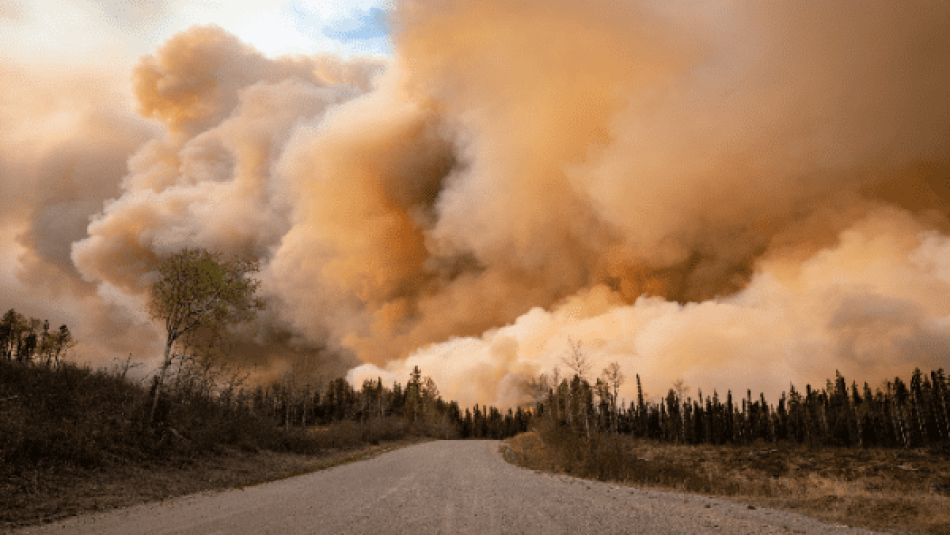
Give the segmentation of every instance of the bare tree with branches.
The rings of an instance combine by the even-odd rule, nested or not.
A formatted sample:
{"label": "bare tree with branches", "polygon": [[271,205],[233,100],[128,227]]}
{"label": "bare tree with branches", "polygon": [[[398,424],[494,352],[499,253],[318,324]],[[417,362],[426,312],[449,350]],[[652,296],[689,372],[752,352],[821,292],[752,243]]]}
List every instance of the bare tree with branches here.
{"label": "bare tree with branches", "polygon": [[592,367],[588,357],[583,349],[581,341],[568,337],[569,349],[568,354],[561,359],[564,364],[580,378],[586,380],[587,375]]}
{"label": "bare tree with branches", "polygon": [[610,400],[610,404],[612,415],[611,420],[613,424],[613,431],[617,433],[618,409],[617,405],[619,389],[625,381],[625,377],[621,370],[619,363],[613,360],[602,372],[602,377],[604,382],[610,389],[611,393]]}

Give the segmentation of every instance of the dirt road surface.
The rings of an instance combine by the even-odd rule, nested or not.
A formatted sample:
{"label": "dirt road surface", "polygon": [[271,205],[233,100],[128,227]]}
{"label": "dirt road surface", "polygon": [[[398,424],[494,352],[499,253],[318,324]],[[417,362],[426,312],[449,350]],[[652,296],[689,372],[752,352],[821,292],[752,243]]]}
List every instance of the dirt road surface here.
{"label": "dirt road surface", "polygon": [[97,534],[108,535],[149,534],[230,534],[457,533],[642,533],[646,534],[699,533],[808,533],[871,533],[853,528],[834,526],[788,512],[758,508],[754,510],[737,503],[687,495],[651,491],[540,473],[512,466],[502,459],[497,441],[441,441],[412,446],[371,459],[297,477],[243,489],[197,495],[100,514],[72,518],[56,524],[23,529],[17,533]]}

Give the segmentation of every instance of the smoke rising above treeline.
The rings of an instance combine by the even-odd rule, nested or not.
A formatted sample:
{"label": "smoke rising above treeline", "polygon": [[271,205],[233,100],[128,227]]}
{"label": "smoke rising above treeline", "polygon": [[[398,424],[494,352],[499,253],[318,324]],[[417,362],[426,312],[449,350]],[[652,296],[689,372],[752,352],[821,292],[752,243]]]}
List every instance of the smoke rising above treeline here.
{"label": "smoke rising above treeline", "polygon": [[[443,0],[398,2],[392,10],[394,57],[389,60],[324,56],[266,57],[218,27],[194,27],[167,41],[128,72],[133,100],[126,106],[122,81],[96,72],[24,72],[0,63],[0,175],[4,257],[0,297],[18,310],[71,324],[93,360],[127,353],[144,360],[159,356],[159,339],[140,306],[159,259],[186,246],[261,257],[268,310],[255,325],[235,334],[235,357],[269,377],[293,369],[404,381],[414,364],[433,377],[446,398],[508,406],[524,401],[519,386],[526,376],[551,372],[568,350],[568,338],[581,342],[598,372],[613,360],[659,395],[677,378],[702,389],[777,391],[834,373],[871,381],[950,364],[950,129],[950,13],[944,1],[763,4],[759,2],[523,2]],[[620,395],[633,398],[630,381]]]}

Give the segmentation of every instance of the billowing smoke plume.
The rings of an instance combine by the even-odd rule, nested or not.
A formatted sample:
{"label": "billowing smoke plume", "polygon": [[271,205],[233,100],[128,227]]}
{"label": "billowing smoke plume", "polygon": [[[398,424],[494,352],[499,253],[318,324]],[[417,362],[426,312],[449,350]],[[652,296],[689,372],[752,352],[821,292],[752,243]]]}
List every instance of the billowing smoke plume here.
{"label": "billowing smoke plume", "polygon": [[[696,386],[776,391],[789,383],[820,380],[838,369],[853,376],[879,378],[914,365],[937,366],[948,362],[946,267],[939,261],[950,193],[950,109],[939,88],[950,80],[946,8],[936,3],[911,8],[885,3],[762,6],[758,3],[660,7],[548,2],[543,7],[499,2],[450,2],[437,9],[420,1],[402,9],[406,24],[396,36],[407,86],[427,96],[454,127],[460,166],[449,176],[436,204],[437,222],[425,231],[434,251],[474,256],[477,268],[452,281],[436,298],[465,286],[461,303],[470,302],[472,280],[486,281],[464,318],[487,316],[487,323],[502,325],[512,306],[537,307],[501,329],[422,348],[406,361],[352,371],[353,382],[387,371],[400,378],[417,363],[464,401],[491,400],[504,405],[518,401],[518,375],[552,371],[566,353],[569,334],[587,346],[596,373],[613,359],[660,391],[679,377]],[[455,322],[450,301],[424,315],[424,328]]]}
{"label": "billowing smoke plume", "polygon": [[[468,403],[518,404],[522,379],[557,367],[570,338],[581,342],[597,371],[616,360],[628,376],[639,373],[656,393],[678,378],[704,390],[753,388],[773,395],[790,382],[820,381],[835,372],[874,380],[920,367],[950,364],[950,99],[950,17],[943,2],[770,3],[734,1],[695,4],[597,1],[405,0],[393,9],[395,57],[391,62],[327,57],[267,58],[216,27],[192,28],[141,60],[131,74],[139,118],[96,112],[70,119],[84,134],[22,156],[13,145],[0,145],[4,187],[53,180],[73,172],[90,186],[11,201],[10,221],[16,222],[21,282],[35,288],[68,284],[72,293],[112,310],[117,322],[148,329],[148,321],[134,314],[159,258],[186,245],[260,256],[269,312],[238,338],[247,362],[296,362],[317,355],[333,370],[366,363],[350,371],[351,382],[378,376],[403,381],[414,364],[433,376],[444,395]],[[58,164],[65,153],[83,165]]]}
{"label": "billowing smoke plume", "polygon": [[838,370],[846,376],[878,380],[917,368],[934,369],[947,366],[950,342],[950,239],[921,225],[905,212],[888,208],[871,214],[841,234],[839,244],[800,262],[764,260],[745,289],[728,297],[681,304],[658,297],[640,297],[633,305],[625,305],[620,294],[600,285],[563,301],[549,312],[537,307],[503,328],[491,330],[476,338],[459,338],[418,350],[407,361],[391,363],[382,369],[366,364],[351,371],[353,383],[374,377],[401,378],[416,365],[432,371],[436,383],[470,403],[487,398],[508,407],[525,401],[521,378],[560,368],[562,378],[569,372],[561,358],[567,356],[571,341],[579,342],[596,376],[611,362],[619,362],[630,380],[620,393],[629,401],[637,396],[632,374],[639,372],[649,393],[662,394],[678,379],[711,395],[713,388],[743,393],[747,387],[776,394],[792,382],[802,389],[805,382],[821,381]]}

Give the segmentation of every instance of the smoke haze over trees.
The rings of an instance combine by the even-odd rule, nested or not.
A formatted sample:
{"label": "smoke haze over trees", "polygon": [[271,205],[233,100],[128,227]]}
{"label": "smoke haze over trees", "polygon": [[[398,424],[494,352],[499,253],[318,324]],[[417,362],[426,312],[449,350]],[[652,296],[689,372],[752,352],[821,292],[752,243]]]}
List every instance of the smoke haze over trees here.
{"label": "smoke haze over trees", "polygon": [[[129,355],[157,366],[164,340],[141,306],[162,258],[187,246],[261,258],[261,292],[271,306],[254,323],[233,329],[233,363],[248,366],[262,385],[294,372],[301,378],[344,375],[353,389],[381,377],[386,386],[420,366],[448,399],[509,408],[525,403],[523,381],[558,367],[572,340],[584,345],[595,371],[617,361],[629,377],[616,388],[620,398],[637,397],[631,370],[664,386],[678,379],[724,391],[764,391],[772,404],[789,384],[817,383],[835,371],[876,382],[915,369],[945,369],[950,363],[950,105],[944,94],[950,83],[950,23],[944,2],[709,2],[700,7],[682,2],[406,0],[391,6],[393,57],[267,56],[217,26],[192,27],[163,42],[120,72],[0,61],[0,300],[29,315],[71,324],[85,359],[105,361]],[[2,23],[28,24],[28,10]]]}

